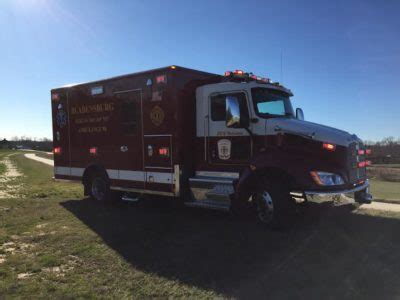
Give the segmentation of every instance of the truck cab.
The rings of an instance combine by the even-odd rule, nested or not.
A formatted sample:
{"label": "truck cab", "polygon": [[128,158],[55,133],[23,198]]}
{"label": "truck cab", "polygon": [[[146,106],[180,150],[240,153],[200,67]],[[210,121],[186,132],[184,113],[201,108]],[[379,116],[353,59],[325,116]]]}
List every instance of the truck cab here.
{"label": "truck cab", "polygon": [[[306,201],[325,199],[329,201],[332,195],[354,193],[356,201],[366,203],[371,201],[372,197],[368,192],[369,183],[366,177],[366,166],[370,163],[366,157],[368,151],[357,136],[341,130],[306,121],[301,109],[294,110],[291,103],[292,92],[278,83],[273,83],[242,71],[225,72],[226,81],[198,87],[196,91],[196,135],[197,143],[196,176],[189,179],[192,202],[188,205],[225,209],[229,206],[241,208],[249,202],[255,202],[261,221],[274,222],[274,210],[284,202],[288,205],[297,198]],[[321,194],[325,197],[314,197]]]}

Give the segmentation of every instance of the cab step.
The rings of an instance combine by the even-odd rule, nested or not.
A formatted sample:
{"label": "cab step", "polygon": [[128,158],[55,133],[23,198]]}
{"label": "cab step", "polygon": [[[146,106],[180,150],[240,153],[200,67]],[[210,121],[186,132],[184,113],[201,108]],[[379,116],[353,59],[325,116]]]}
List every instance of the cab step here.
{"label": "cab step", "polygon": [[230,209],[229,204],[225,203],[217,202],[213,201],[209,201],[203,200],[205,201],[200,201],[184,202],[185,206],[190,207],[195,207],[200,208],[211,209],[215,210],[228,212]]}

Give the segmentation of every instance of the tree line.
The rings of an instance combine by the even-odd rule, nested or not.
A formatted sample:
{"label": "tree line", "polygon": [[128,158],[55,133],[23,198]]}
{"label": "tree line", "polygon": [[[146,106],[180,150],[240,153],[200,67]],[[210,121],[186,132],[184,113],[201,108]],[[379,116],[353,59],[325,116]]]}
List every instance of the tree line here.
{"label": "tree line", "polygon": [[52,143],[53,144],[51,139],[47,138],[34,138],[23,136],[19,137],[15,136],[8,140],[4,138],[2,140],[0,137],[0,148],[7,149],[29,149],[42,151],[51,152],[53,147]]}
{"label": "tree line", "polygon": [[373,163],[394,164],[400,164],[400,139],[396,139],[393,137],[387,137],[379,141],[375,142],[369,141],[364,141],[367,148],[371,149],[372,153],[370,157]]}

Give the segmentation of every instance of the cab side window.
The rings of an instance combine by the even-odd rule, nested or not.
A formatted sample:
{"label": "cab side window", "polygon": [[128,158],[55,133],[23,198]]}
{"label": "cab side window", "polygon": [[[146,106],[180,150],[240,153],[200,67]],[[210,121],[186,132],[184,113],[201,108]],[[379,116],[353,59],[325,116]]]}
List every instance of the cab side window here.
{"label": "cab side window", "polygon": [[225,121],[226,119],[226,105],[225,100],[227,96],[231,96],[237,98],[239,102],[241,114],[241,119],[245,122],[249,120],[248,106],[247,105],[246,97],[245,93],[241,92],[242,93],[220,94],[211,97],[211,120],[214,121]]}

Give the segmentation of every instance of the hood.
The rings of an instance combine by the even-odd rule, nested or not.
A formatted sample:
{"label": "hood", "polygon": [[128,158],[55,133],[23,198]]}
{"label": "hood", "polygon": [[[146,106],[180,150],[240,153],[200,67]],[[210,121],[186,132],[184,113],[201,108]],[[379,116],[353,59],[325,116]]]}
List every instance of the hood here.
{"label": "hood", "polygon": [[351,143],[360,140],[356,135],[352,135],[348,132],[331,127],[319,124],[301,120],[296,119],[284,118],[276,118],[272,119],[268,119],[266,123],[267,129],[267,134],[272,134],[287,133],[299,135],[315,140],[334,144],[338,145],[347,146]]}

